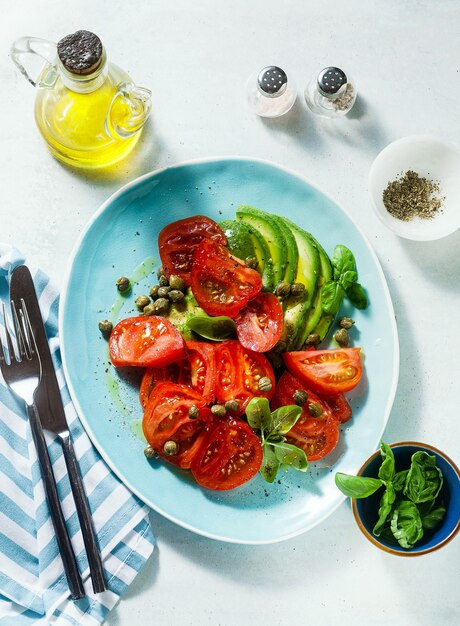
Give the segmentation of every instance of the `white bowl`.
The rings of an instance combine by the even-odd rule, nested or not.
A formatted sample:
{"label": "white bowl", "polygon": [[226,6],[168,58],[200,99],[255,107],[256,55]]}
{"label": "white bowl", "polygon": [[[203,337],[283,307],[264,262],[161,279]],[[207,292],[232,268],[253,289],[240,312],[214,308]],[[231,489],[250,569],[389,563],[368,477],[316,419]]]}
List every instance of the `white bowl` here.
{"label": "white bowl", "polygon": [[[390,144],[377,156],[370,170],[368,184],[370,196],[377,215],[384,224],[398,235],[408,239],[423,241],[434,240],[447,236],[460,228],[460,150],[454,145],[433,137],[421,135],[405,137]],[[382,196],[387,184],[409,170],[416,171],[419,175],[440,182],[440,195],[445,197],[441,211],[432,219],[413,218],[409,221],[400,220],[392,216],[384,206]]]}

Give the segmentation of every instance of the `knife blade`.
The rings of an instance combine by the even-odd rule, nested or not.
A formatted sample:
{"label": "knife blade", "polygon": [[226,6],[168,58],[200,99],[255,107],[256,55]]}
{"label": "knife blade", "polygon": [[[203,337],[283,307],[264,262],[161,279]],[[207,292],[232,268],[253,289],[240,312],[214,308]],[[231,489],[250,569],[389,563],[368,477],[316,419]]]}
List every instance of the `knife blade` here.
{"label": "knife blade", "polygon": [[10,296],[12,300],[17,301],[23,299],[26,305],[30,322],[41,364],[42,374],[40,383],[35,395],[34,403],[38,413],[42,427],[55,433],[59,438],[62,446],[72,491],[81,528],[89,565],[94,593],[100,593],[107,589],[105,577],[100,553],[88,503],[71,438],[60,391],[39,304],[30,270],[26,265],[20,265],[13,270],[10,283]]}

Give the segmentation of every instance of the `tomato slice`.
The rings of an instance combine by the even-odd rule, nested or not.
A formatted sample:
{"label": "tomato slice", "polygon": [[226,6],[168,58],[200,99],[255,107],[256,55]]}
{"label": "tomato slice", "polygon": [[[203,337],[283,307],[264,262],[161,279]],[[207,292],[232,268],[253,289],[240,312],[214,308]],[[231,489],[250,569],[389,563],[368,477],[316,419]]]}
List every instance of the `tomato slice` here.
{"label": "tomato slice", "polygon": [[159,234],[158,243],[160,256],[165,274],[169,278],[172,273],[179,276],[189,285],[194,250],[203,239],[211,239],[223,245],[226,245],[226,238],[222,230],[216,222],[205,216],[193,216],[168,224]]}
{"label": "tomato slice", "polygon": [[229,490],[242,485],[254,477],[261,467],[263,456],[261,442],[247,423],[238,418],[229,418],[222,421],[216,421],[215,426],[211,428],[204,438],[198,451],[193,459],[191,467],[192,473],[198,483],[204,487],[215,490]]}
{"label": "tomato slice", "polygon": [[[205,433],[211,422],[211,412],[206,406],[206,401],[200,394],[184,385],[166,382],[161,382],[156,385],[149,398],[144,414],[142,426],[145,437],[153,449],[164,459],[182,468],[189,468],[195,455],[199,449]],[[177,453],[171,456],[165,454],[163,448],[166,441],[174,441],[177,445]],[[191,405],[196,405],[200,410],[200,417],[196,419],[191,419],[187,416]]]}
{"label": "tomato slice", "polygon": [[208,343],[197,341],[186,341],[187,358],[182,365],[178,381],[180,383],[188,385],[202,395],[208,403],[212,403],[215,399],[216,369],[216,362],[217,346]]}
{"label": "tomato slice", "polygon": [[[275,378],[272,366],[263,353],[258,353],[243,347],[238,340],[228,340],[218,345],[217,361],[216,397],[218,402],[222,404],[229,400],[237,400],[240,404],[239,414],[244,413],[246,406],[253,397],[265,397],[270,400],[275,391]],[[261,377],[268,377],[273,385],[270,392],[260,392],[258,385]]]}
{"label": "tomato slice", "polygon": [[[309,461],[316,461],[324,457],[332,451],[337,445],[339,438],[338,422],[325,402],[317,395],[306,387],[286,370],[279,380],[271,406],[273,410],[280,407],[294,403],[293,397],[296,390],[304,390],[307,395],[307,402],[302,408],[302,414],[294,426],[286,435],[286,441],[304,450]],[[318,403],[321,407],[323,413],[318,417],[312,417],[307,409],[310,402]]]}
{"label": "tomato slice", "polygon": [[257,352],[265,352],[273,348],[280,338],[283,330],[283,311],[280,303],[277,297],[271,293],[261,293],[257,297],[252,299],[239,313],[235,319],[237,334],[239,340],[242,345],[247,348]]}
{"label": "tomato slice", "polygon": [[235,257],[223,246],[209,239],[204,239],[196,248],[194,252],[192,269],[190,279],[193,293],[199,305],[210,315],[235,317],[244,306],[261,291],[262,283],[259,273]]}
{"label": "tomato slice", "polygon": [[352,410],[350,405],[342,394],[337,395],[324,397],[325,402],[331,411],[331,412],[335,419],[342,423],[346,422],[351,418],[352,414]]}
{"label": "tomato slice", "polygon": [[146,368],[141,383],[139,393],[139,399],[142,407],[145,408],[152,391],[157,384],[161,382],[178,382],[179,372],[179,365],[175,363],[159,368]]}
{"label": "tomato slice", "polygon": [[288,370],[308,387],[319,394],[332,395],[346,392],[356,387],[362,377],[362,368],[360,356],[360,348],[338,349],[290,352],[283,354],[284,361]]}
{"label": "tomato slice", "polygon": [[111,362],[116,367],[124,366],[161,367],[184,358],[184,341],[178,330],[167,320],[158,316],[140,316],[124,319],[117,324],[110,335],[109,346]]}

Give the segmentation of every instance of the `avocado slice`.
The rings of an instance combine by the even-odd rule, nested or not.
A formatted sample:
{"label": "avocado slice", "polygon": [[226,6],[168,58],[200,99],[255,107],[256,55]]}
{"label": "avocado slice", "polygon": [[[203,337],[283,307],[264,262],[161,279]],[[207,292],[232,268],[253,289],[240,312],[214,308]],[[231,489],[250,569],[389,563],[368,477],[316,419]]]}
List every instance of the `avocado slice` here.
{"label": "avocado slice", "polygon": [[273,214],[272,217],[279,226],[283,234],[286,244],[287,259],[286,263],[286,267],[283,279],[286,282],[290,284],[295,281],[297,271],[298,259],[299,257],[298,250],[295,238],[290,228],[286,224],[281,217]]}
{"label": "avocado slice", "polygon": [[315,330],[323,314],[322,308],[321,289],[324,283],[332,279],[333,275],[333,270],[331,262],[326,252],[316,239],[314,241],[319,253],[320,267],[320,273],[318,277],[317,290],[315,298],[312,304],[312,307],[306,321],[306,324],[303,332],[299,338],[300,347],[302,347],[310,333],[318,331]]}
{"label": "avocado slice", "polygon": [[288,260],[287,247],[287,243],[282,230],[274,216],[251,206],[243,205],[236,210],[237,219],[250,226],[263,237],[268,247],[273,266],[274,286],[284,279]]}
{"label": "avocado slice", "polygon": [[284,217],[280,217],[293,234],[298,250],[298,260],[295,281],[305,285],[305,294],[301,297],[290,296],[287,301],[286,309],[284,315],[284,328],[281,340],[286,342],[288,351],[297,350],[301,347],[307,320],[317,293],[318,279],[321,271],[320,256],[316,242],[312,235]]}
{"label": "avocado slice", "polygon": [[225,234],[227,241],[227,246],[231,254],[244,261],[255,256],[255,251],[252,239],[245,224],[242,223],[235,220],[226,220],[220,222],[219,225]]}

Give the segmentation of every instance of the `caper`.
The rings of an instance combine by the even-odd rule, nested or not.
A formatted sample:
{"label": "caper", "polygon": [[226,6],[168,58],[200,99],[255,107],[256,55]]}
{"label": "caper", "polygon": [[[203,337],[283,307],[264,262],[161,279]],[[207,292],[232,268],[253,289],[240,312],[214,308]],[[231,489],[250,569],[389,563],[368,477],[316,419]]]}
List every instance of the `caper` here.
{"label": "caper", "polygon": [[296,297],[302,296],[302,295],[306,294],[306,289],[304,284],[299,282],[296,282],[291,285],[291,294]]}
{"label": "caper", "polygon": [[156,453],[154,449],[149,445],[144,450],[144,454],[147,459],[152,459],[156,457]]}
{"label": "caper", "polygon": [[159,280],[164,274],[164,269],[162,265],[158,268],[157,272],[157,276]]}
{"label": "caper", "polygon": [[145,295],[140,295],[135,299],[135,303],[139,311],[143,311],[144,309],[151,301],[149,297]]}
{"label": "caper", "polygon": [[200,410],[199,409],[196,405],[192,404],[189,409],[189,413],[188,414],[190,419],[195,419],[199,418],[200,414]]}
{"label": "caper", "polygon": [[230,400],[226,401],[224,406],[227,411],[231,412],[235,412],[239,410],[240,408],[240,403],[236,400]]}
{"label": "caper", "polygon": [[349,338],[348,331],[344,328],[339,329],[341,330],[336,331],[335,335],[334,333],[334,338],[338,345],[342,347],[347,347],[349,344]]}
{"label": "caper", "polygon": [[123,276],[116,281],[116,285],[119,292],[121,293],[125,293],[129,290],[131,286],[130,281],[127,277]]}
{"label": "caper", "polygon": [[287,346],[287,342],[283,340],[279,340],[275,346],[273,348],[273,352],[278,353],[284,352],[286,350]]}
{"label": "caper", "polygon": [[268,377],[261,377],[258,382],[258,388],[261,392],[266,393],[270,392],[271,391],[273,386],[272,383],[271,379]]}
{"label": "caper", "polygon": [[109,337],[113,329],[113,323],[108,320],[104,320],[99,322],[98,326],[101,333],[105,338]]}
{"label": "caper", "polygon": [[154,314],[159,315],[166,313],[169,310],[170,302],[167,298],[161,297],[154,302],[152,306],[153,308]]}
{"label": "caper", "polygon": [[311,416],[314,417],[318,417],[322,415],[323,411],[321,405],[317,402],[310,402],[308,405],[308,410]]}
{"label": "caper", "polygon": [[259,264],[257,258],[252,256],[250,256],[245,259],[245,261],[246,265],[252,269],[257,269]]}
{"label": "caper", "polygon": [[291,285],[285,281],[281,281],[277,286],[275,291],[275,295],[283,299],[287,297],[291,292]]}
{"label": "caper", "polygon": [[182,290],[184,289],[186,285],[184,280],[180,277],[176,275],[171,275],[169,280],[169,284],[173,290]]}
{"label": "caper", "polygon": [[158,297],[158,291],[160,287],[159,285],[155,285],[150,289],[149,294],[149,296],[154,299]]}
{"label": "caper", "polygon": [[321,341],[320,335],[316,333],[312,333],[307,336],[307,338],[305,344],[307,346],[317,346]]}
{"label": "caper", "polygon": [[348,330],[352,328],[352,327],[355,323],[353,319],[352,318],[344,317],[339,321],[339,326],[344,329]]}
{"label": "caper", "polygon": [[211,406],[211,413],[217,417],[225,417],[227,411],[226,410],[225,406],[217,404]]}
{"label": "caper", "polygon": [[307,399],[307,395],[305,391],[300,389],[299,389],[294,392],[293,397],[294,403],[299,406],[303,406],[306,403]]}
{"label": "caper", "polygon": [[[168,294],[168,296],[171,302],[179,302],[183,300],[184,298],[184,293],[181,291],[177,289],[172,289]],[[162,289],[164,288],[159,288]]]}
{"label": "caper", "polygon": [[160,286],[158,290],[157,294],[159,298],[167,298],[170,291],[171,291],[171,287],[168,285],[166,286]]}
{"label": "caper", "polygon": [[159,277],[159,283],[160,287],[164,286],[168,286],[169,284],[169,282],[166,276],[164,275],[163,275]]}
{"label": "caper", "polygon": [[157,303],[152,303],[148,305],[143,309],[143,314],[148,316],[157,314],[155,307],[155,304]]}
{"label": "caper", "polygon": [[171,440],[167,440],[169,441],[166,441],[163,447],[163,449],[164,453],[168,456],[172,456],[176,454],[178,450],[178,447],[175,441]]}

